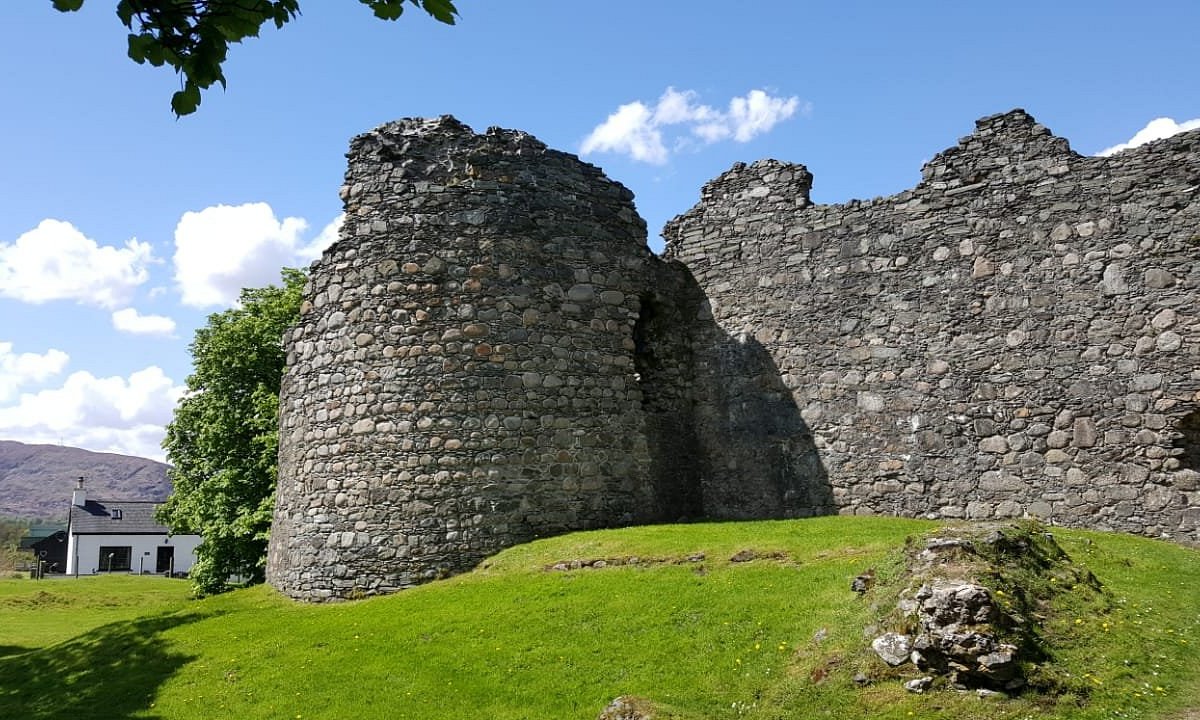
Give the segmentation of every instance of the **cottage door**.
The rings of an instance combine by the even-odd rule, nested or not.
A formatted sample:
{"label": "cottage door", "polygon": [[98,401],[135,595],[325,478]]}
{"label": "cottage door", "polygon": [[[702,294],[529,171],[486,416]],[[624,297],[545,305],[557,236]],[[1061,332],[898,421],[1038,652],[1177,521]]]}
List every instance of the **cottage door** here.
{"label": "cottage door", "polygon": [[156,573],[167,573],[173,571],[174,550],[174,546],[157,546]]}

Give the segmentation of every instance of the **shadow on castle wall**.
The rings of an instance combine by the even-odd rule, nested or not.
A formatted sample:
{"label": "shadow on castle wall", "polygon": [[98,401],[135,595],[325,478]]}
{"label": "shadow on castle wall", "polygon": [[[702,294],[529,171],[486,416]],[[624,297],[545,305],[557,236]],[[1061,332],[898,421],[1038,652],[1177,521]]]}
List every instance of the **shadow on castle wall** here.
{"label": "shadow on castle wall", "polygon": [[710,343],[698,358],[698,384],[705,385],[705,398],[697,404],[699,433],[705,460],[701,479],[706,517],[746,519],[801,517],[836,513],[829,476],[814,444],[813,433],[803,419],[791,392],[782,383],[780,371],[768,350],[754,338],[729,336],[713,323],[708,331]]}
{"label": "shadow on castle wall", "polygon": [[680,264],[669,262],[663,267],[670,280],[642,297],[641,314],[634,333],[636,370],[643,396],[642,401],[660,519],[755,519],[811,516],[836,512],[831,484],[808,427],[769,350],[750,335],[731,335],[713,320],[706,298],[689,271]]}

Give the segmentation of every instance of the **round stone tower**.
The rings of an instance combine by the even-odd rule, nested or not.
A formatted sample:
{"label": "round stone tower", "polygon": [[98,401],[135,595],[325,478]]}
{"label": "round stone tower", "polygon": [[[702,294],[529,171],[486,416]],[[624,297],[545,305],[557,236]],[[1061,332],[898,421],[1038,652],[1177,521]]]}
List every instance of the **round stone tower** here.
{"label": "round stone tower", "polygon": [[280,478],[268,566],[268,581],[292,597],[316,600],[392,591],[470,567],[497,550],[546,534],[655,519],[659,513],[635,352],[645,330],[639,326],[643,302],[654,296],[664,265],[646,248],[646,232],[628,190],[572,155],[551,150],[529,134],[493,128],[481,135],[450,117],[393,122],[352,140],[343,194],[346,216],[340,238],[312,268],[301,320],[285,340],[289,363],[281,391]]}

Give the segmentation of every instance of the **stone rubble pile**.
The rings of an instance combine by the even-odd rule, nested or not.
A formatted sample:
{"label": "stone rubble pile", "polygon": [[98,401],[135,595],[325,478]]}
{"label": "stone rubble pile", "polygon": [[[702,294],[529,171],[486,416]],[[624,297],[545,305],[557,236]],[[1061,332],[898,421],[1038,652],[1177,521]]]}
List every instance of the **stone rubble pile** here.
{"label": "stone rubble pile", "polygon": [[937,677],[944,677],[952,688],[1006,692],[1018,691],[1026,685],[1021,664],[1040,655],[1036,629],[1026,625],[1033,620],[1005,609],[996,596],[1004,592],[980,582],[978,578],[997,578],[1010,574],[1003,565],[1023,565],[1041,572],[1076,572],[1064,569],[1069,559],[1049,536],[1029,542],[1029,528],[991,524],[926,538],[919,552],[912,555],[909,562],[910,583],[897,602],[895,613],[909,631],[881,633],[871,641],[871,649],[888,667],[899,668],[911,665],[927,675],[907,681],[904,685],[913,692],[925,692]]}

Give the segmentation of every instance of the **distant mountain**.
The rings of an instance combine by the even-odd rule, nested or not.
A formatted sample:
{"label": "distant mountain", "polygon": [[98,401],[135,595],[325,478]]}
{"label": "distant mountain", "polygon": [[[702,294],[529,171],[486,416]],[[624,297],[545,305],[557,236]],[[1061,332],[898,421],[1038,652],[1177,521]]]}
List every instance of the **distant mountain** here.
{"label": "distant mountain", "polygon": [[110,500],[163,500],[170,494],[171,486],[166,474],[169,466],[149,459],[53,445],[33,445],[12,441],[0,440],[0,517],[65,519],[73,490],[80,475],[84,478],[89,499]]}

